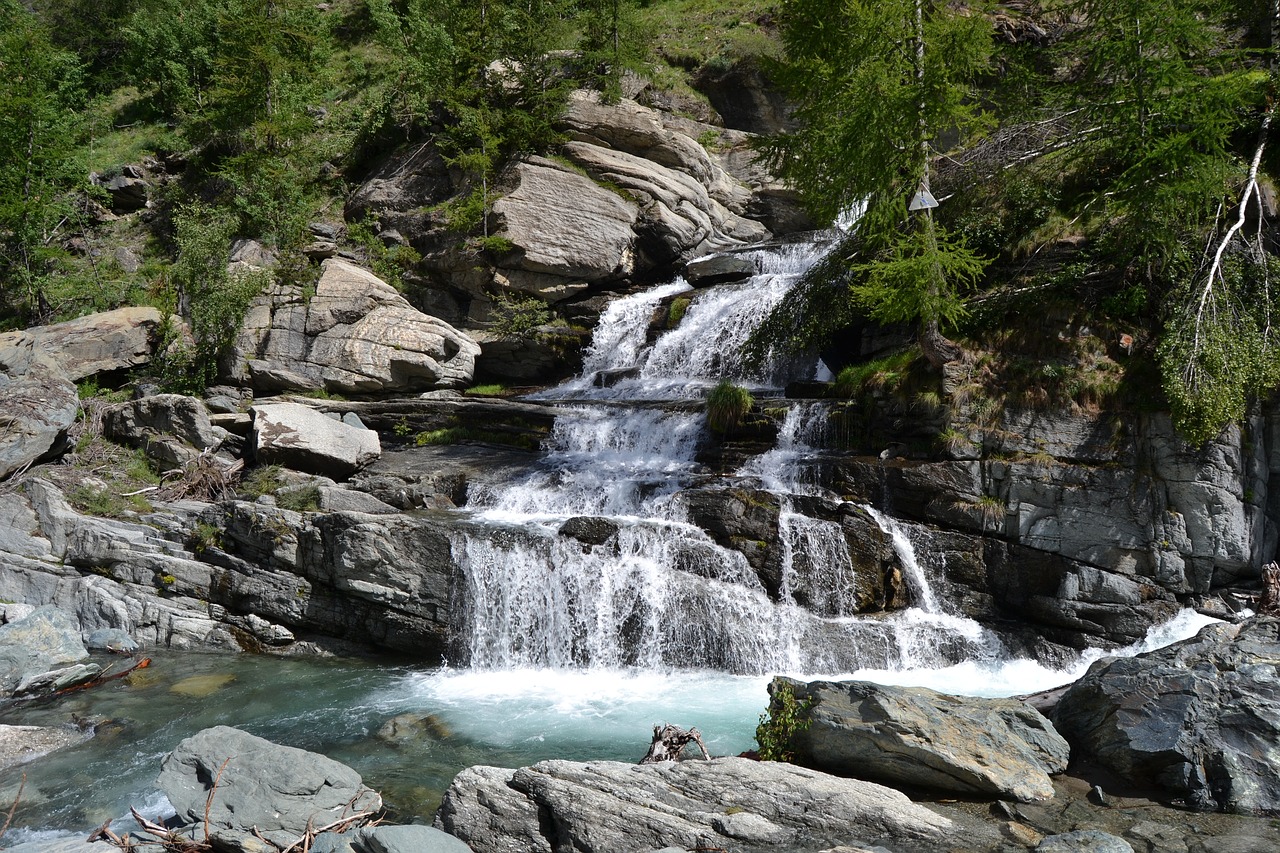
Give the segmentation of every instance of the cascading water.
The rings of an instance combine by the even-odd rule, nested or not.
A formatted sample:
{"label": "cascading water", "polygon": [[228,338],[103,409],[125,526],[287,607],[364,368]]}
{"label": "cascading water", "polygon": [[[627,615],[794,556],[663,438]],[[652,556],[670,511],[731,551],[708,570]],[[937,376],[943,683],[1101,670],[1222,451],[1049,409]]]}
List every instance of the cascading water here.
{"label": "cascading water", "polygon": [[[679,324],[646,346],[651,320],[662,300],[689,290],[682,281],[614,301],[603,316],[580,377],[539,395],[561,407],[540,469],[520,480],[491,488],[471,501],[472,522],[459,527],[452,550],[463,575],[463,621],[456,646],[460,662],[479,669],[593,667],[706,668],[733,673],[817,672],[934,667],[993,657],[1000,644],[977,624],[944,614],[905,541],[897,542],[916,607],[895,616],[857,617],[849,601],[856,574],[841,524],[802,513],[792,496],[831,498],[817,481],[815,458],[828,413],[822,404],[796,404],[789,409],[776,448],[747,461],[736,477],[755,479],[778,496],[781,587],[773,598],[741,552],[721,547],[704,530],[688,522],[678,493],[698,479],[712,480],[696,459],[706,418],[688,403],[724,376],[774,395],[795,366],[775,362],[756,376],[745,372],[738,354],[751,332],[822,252],[819,244],[750,252],[760,273],[746,282],[694,294]],[[595,380],[602,374],[613,376],[609,388]]]}

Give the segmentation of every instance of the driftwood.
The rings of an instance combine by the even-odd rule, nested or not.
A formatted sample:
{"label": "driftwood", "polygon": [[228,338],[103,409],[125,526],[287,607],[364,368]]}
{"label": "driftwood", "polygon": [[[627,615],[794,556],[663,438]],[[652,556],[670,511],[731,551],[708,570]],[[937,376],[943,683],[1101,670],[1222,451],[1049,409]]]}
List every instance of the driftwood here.
{"label": "driftwood", "polygon": [[93,688],[108,682],[124,678],[136,670],[149,667],[151,663],[151,658],[142,658],[123,670],[114,672],[109,669],[88,681],[68,687],[58,691],[53,695],[59,697],[70,693]]}
{"label": "driftwood", "polygon": [[1263,588],[1259,601],[1257,611],[1259,615],[1274,616],[1280,616],[1280,566],[1275,562],[1271,562],[1262,569],[1262,582]]}
{"label": "driftwood", "polygon": [[710,756],[696,727],[686,730],[671,724],[654,725],[653,740],[646,755],[641,759],[640,764],[649,764],[679,759],[685,748],[691,743],[696,743],[700,750],[704,759],[710,760]]}

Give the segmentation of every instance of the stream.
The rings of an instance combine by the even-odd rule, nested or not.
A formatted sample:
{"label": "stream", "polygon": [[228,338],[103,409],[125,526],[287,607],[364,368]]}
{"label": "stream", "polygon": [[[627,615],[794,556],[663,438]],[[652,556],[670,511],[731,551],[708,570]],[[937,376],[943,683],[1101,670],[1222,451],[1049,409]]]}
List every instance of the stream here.
{"label": "stream", "polygon": [[[7,843],[94,827],[137,806],[147,817],[160,817],[168,805],[153,784],[162,758],[179,740],[211,725],[230,724],[281,743],[321,752],[356,768],[387,800],[399,820],[429,819],[452,775],[470,764],[517,766],[548,758],[639,760],[657,722],[699,727],[713,755],[749,750],[772,675],[855,677],[988,696],[1032,692],[1068,683],[1103,653],[1091,650],[1060,671],[1011,656],[993,632],[955,613],[936,588],[934,572],[913,527],[866,507],[898,551],[913,606],[888,615],[816,614],[797,601],[836,600],[854,572],[839,525],[796,512],[792,496],[838,498],[818,486],[811,461],[822,449],[824,414],[820,403],[791,403],[774,449],[748,460],[730,480],[751,480],[777,495],[782,507],[779,535],[784,547],[781,595],[771,599],[742,554],[721,547],[687,518],[680,490],[714,479],[696,460],[707,433],[702,409],[690,405],[726,376],[762,397],[779,396],[787,380],[813,378],[822,365],[774,362],[751,374],[737,356],[751,330],[823,252],[817,244],[754,250],[760,274],[746,282],[693,292],[682,280],[612,302],[599,324],[581,376],[534,396],[559,410],[537,470],[475,492],[458,516],[451,549],[460,574],[452,665],[429,670],[391,663],[157,652],[152,666],[121,681],[48,704],[28,703],[3,709],[0,723],[63,726],[74,717],[96,723],[95,738],[0,775],[0,805],[12,801],[24,772],[28,779]],[[1131,654],[1191,636],[1209,620],[1187,611],[1123,654]],[[691,300],[678,327],[650,342],[649,321],[664,299],[688,291]],[[377,731],[398,714],[433,715],[421,736],[387,742]],[[565,523],[585,516],[603,532],[594,538],[562,535]],[[606,388],[596,381],[602,372],[625,377]]]}

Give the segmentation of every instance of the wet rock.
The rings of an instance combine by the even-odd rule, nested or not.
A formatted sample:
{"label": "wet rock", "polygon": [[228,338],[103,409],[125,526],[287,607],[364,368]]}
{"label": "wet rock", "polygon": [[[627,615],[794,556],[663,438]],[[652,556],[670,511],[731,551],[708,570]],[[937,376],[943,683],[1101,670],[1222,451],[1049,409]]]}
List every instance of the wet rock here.
{"label": "wet rock", "polygon": [[1035,849],[1040,853],[1134,853],[1132,846],[1121,838],[1099,830],[1085,829],[1049,836],[1043,839]]}
{"label": "wet rock", "polygon": [[686,265],[684,276],[689,283],[697,287],[741,281],[755,276],[758,272],[755,262],[748,258],[729,255],[716,255],[692,261]]}
{"label": "wet rock", "polygon": [[410,714],[397,715],[380,726],[375,736],[380,740],[394,746],[398,746],[415,741],[438,741],[449,737],[451,733],[446,723],[434,714]]}
{"label": "wet rock", "polygon": [[72,728],[54,728],[34,726],[17,726],[0,724],[0,770],[13,766],[30,762],[52,752],[83,740],[84,734]]}
{"label": "wet rock", "polygon": [[703,846],[730,848],[788,843],[806,849],[861,838],[905,845],[941,839],[952,827],[951,821],[888,788],[780,763],[724,758],[707,761],[668,762],[640,766],[611,762],[548,761],[516,770],[474,766],[455,776],[437,815],[437,826],[465,841],[477,853],[504,851],[551,851],[559,848],[559,839],[575,838],[574,849],[581,853]]}
{"label": "wet rock", "polygon": [[260,464],[279,464],[292,469],[339,478],[346,478],[377,458],[382,453],[377,432],[352,427],[303,405],[294,403],[276,403],[252,406],[253,428],[251,438],[255,459]]}
{"label": "wet rock", "polygon": [[857,681],[804,683],[779,676],[770,687],[771,695],[786,686],[799,701],[813,703],[804,716],[811,724],[794,737],[797,762],[827,771],[894,784],[903,784],[962,794],[999,796],[1029,803],[1055,796],[1050,776],[1065,771],[1069,755],[1068,744],[1054,729],[1050,722],[1027,704],[1014,700],[950,696],[923,688],[902,688]]}
{"label": "wet rock", "polygon": [[[295,842],[310,828],[326,826],[343,817],[381,808],[381,797],[363,784],[360,775],[347,766],[318,754],[277,744],[230,727],[220,726],[204,730],[180,743],[164,760],[158,784],[176,810],[178,826],[190,832],[203,831],[207,807],[211,839],[222,849],[250,851],[260,848],[255,832],[282,848]],[[209,798],[216,777],[218,795]]]}
{"label": "wet rock", "polygon": [[90,680],[99,673],[99,667],[87,663],[89,656],[80,637],[80,633],[70,615],[52,606],[38,607],[27,617],[0,627],[0,696],[45,692],[60,689]]}
{"label": "wet rock", "polygon": [[234,682],[236,678],[235,674],[225,673],[191,676],[175,683],[169,688],[170,692],[193,698],[203,699],[210,696]]}
{"label": "wet rock", "polygon": [[1194,638],[1138,657],[1100,660],[1064,694],[1055,711],[1054,721],[1080,758],[1095,761],[1136,785],[1154,786],[1198,809],[1280,815],[1280,663],[1280,618],[1259,617],[1238,625],[1212,624]]}
{"label": "wet rock", "polygon": [[577,516],[566,520],[561,526],[558,531],[560,535],[570,537],[590,546],[601,545],[618,532],[620,525],[609,519],[590,516]]}
{"label": "wet rock", "polygon": [[131,654],[139,650],[139,644],[126,632],[117,628],[103,628],[93,632],[86,641],[86,648],[92,651],[105,651],[120,654]]}

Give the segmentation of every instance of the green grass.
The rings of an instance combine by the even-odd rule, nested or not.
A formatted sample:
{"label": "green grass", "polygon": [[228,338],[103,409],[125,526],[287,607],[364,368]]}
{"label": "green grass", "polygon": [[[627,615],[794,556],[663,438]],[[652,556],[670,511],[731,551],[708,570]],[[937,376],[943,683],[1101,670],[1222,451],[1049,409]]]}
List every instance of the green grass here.
{"label": "green grass", "polygon": [[920,356],[918,350],[911,349],[865,363],[846,366],[837,375],[833,390],[836,395],[843,397],[851,397],[868,390],[881,389],[893,392],[901,388]]}
{"label": "green grass", "polygon": [[726,432],[736,427],[750,410],[755,401],[749,391],[726,380],[722,380],[708,395],[706,406],[708,424],[715,432]]}
{"label": "green grass", "polygon": [[486,384],[476,385],[466,389],[463,393],[467,395],[482,396],[505,396],[510,392],[506,385],[499,383]]}
{"label": "green grass", "polygon": [[707,65],[727,67],[740,59],[759,56],[776,56],[782,47],[773,34],[772,25],[780,4],[766,0],[745,0],[732,4],[710,0],[667,0],[653,3],[640,9],[640,21],[646,32],[650,33],[654,51],[674,65],[691,68]]}

